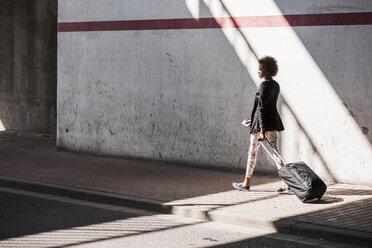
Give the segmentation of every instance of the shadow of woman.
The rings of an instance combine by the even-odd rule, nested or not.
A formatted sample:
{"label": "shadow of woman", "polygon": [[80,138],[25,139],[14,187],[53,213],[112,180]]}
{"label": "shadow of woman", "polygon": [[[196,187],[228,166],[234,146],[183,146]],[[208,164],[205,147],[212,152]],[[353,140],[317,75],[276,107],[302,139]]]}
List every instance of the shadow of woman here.
{"label": "shadow of woman", "polygon": [[307,201],[304,203],[315,204],[331,204],[341,202],[345,201],[344,200],[344,199],[340,197],[328,196],[324,196],[319,200],[318,199]]}

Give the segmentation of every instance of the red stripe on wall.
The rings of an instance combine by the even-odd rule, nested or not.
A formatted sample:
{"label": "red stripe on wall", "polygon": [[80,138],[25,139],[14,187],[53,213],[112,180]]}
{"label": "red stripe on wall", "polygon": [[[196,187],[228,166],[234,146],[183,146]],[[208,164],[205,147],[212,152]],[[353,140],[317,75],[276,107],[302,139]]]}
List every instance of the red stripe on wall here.
{"label": "red stripe on wall", "polygon": [[367,25],[372,24],[372,12],[364,12],[362,13],[345,13],[323,14],[282,15],[272,16],[252,16],[230,17],[205,18],[195,19],[191,18],[185,19],[166,19],[144,20],[107,21],[87,22],[66,22],[58,23],[58,28],[59,32],[72,32],[95,31],[145,30],[185,29],[223,28],[228,28],[263,27],[277,27],[300,26],[314,26],[337,25]]}

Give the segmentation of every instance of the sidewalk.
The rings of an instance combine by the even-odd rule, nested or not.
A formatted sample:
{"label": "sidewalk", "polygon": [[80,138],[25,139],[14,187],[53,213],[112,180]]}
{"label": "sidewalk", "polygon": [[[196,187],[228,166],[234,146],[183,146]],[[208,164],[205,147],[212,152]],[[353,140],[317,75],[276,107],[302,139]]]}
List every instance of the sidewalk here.
{"label": "sidewalk", "polygon": [[276,231],[318,238],[322,240],[328,240],[367,246],[372,246],[372,187],[329,183],[327,192],[321,201],[303,204],[293,194],[279,195],[274,192],[281,184],[278,177],[254,176],[250,192],[235,191],[231,186],[232,182],[242,180],[243,173],[226,172],[208,169],[193,168],[159,162],[121,159],[82,155],[68,152],[56,151],[54,137],[26,134],[0,133],[0,186],[17,188],[101,202],[116,204],[191,217],[205,219],[239,225],[269,229]]}

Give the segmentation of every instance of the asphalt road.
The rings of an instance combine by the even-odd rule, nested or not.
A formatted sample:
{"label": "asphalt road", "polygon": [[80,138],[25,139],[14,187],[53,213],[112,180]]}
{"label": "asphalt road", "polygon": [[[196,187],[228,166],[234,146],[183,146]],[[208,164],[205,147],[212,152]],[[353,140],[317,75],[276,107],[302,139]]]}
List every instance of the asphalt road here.
{"label": "asphalt road", "polygon": [[133,209],[59,197],[8,189],[0,187],[0,247],[153,247],[279,247],[298,248],[319,247],[326,244],[330,247],[351,247],[337,244],[328,242],[290,235],[281,234],[213,222],[207,222],[199,220],[168,215]]}

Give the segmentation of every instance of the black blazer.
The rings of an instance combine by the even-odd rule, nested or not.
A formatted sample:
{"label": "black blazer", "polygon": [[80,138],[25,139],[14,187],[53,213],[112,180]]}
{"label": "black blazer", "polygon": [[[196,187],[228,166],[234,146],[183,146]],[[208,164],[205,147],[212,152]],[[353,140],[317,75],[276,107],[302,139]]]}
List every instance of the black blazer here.
{"label": "black blazer", "polygon": [[276,81],[271,79],[261,83],[256,94],[254,102],[254,106],[251,115],[251,129],[250,133],[256,133],[261,131],[261,127],[265,132],[270,131],[283,131],[284,127],[281,119],[277,110],[276,106],[280,91],[280,86]]}

